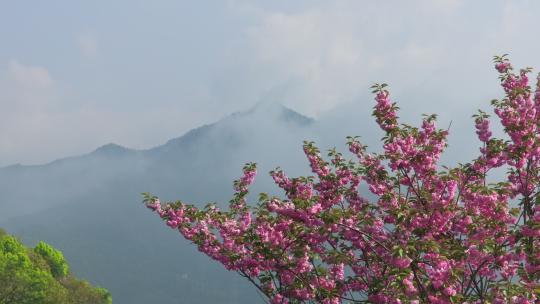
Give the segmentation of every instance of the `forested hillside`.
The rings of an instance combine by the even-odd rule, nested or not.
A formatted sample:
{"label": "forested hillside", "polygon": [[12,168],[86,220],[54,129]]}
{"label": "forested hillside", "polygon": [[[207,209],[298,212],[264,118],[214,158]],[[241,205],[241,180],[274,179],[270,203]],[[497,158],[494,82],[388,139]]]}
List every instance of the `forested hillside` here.
{"label": "forested hillside", "polygon": [[112,303],[111,295],[106,289],[92,286],[86,281],[75,278],[70,272],[68,264],[62,253],[51,246],[43,242],[38,243],[34,248],[25,247],[19,240],[0,229],[0,304],[108,304]]}

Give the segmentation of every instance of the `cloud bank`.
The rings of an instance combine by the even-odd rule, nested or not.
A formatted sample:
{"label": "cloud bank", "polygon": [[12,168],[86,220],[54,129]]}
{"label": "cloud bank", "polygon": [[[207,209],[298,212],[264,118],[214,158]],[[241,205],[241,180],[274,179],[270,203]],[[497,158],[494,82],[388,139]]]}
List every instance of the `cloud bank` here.
{"label": "cloud bank", "polygon": [[[402,116],[407,121],[416,120],[420,113],[442,113],[443,123],[466,124],[477,107],[489,110],[489,100],[502,96],[490,58],[495,54],[509,53],[516,67],[530,66],[540,68],[540,43],[534,37],[534,29],[540,27],[540,3],[531,1],[491,1],[489,6],[479,2],[453,0],[429,1],[425,0],[373,2],[344,0],[332,2],[322,1],[231,1],[213,5],[194,3],[143,4],[123,3],[132,8],[130,15],[122,14],[121,5],[102,12],[98,4],[72,5],[77,18],[68,19],[49,8],[58,21],[41,22],[44,32],[39,32],[39,27],[15,29],[0,54],[0,101],[5,118],[1,123],[0,166],[15,163],[43,163],[60,157],[88,152],[105,143],[112,142],[134,148],[147,148],[158,145],[197,126],[214,121],[233,112],[247,109],[261,101],[275,101],[311,117],[319,117],[356,103],[356,111],[371,112],[372,102],[369,86],[375,82],[389,82],[394,98],[403,107]],[[14,7],[13,14],[23,13]]]}

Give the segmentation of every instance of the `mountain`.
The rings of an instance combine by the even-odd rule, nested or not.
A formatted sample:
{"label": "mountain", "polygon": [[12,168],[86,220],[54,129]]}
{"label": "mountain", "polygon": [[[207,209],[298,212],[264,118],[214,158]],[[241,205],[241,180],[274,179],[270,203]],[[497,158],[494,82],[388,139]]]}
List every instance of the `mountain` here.
{"label": "mountain", "polygon": [[160,146],[146,150],[133,150],[114,144],[107,144],[86,155],[62,159],[44,165],[30,166],[16,165],[0,169],[0,226],[19,236],[27,244],[33,245],[39,240],[43,240],[62,250],[71,263],[73,272],[78,276],[110,290],[116,303],[172,303],[264,303],[251,285],[236,274],[224,270],[220,265],[201,254],[175,231],[169,229],[153,214],[142,206],[140,193],[148,191],[166,200],[180,199],[203,206],[208,202],[226,203],[233,193],[232,181],[240,176],[243,164],[252,161],[259,163],[259,176],[252,192],[277,192],[271,180],[265,173],[279,165],[291,175],[306,174],[309,168],[301,149],[302,140],[317,139],[314,120],[274,103],[261,103],[248,111],[233,114],[217,122],[193,130]]}
{"label": "mountain", "polygon": [[[303,140],[314,140],[322,151],[335,146],[341,151],[346,151],[346,136],[362,135],[361,141],[369,146],[369,151],[380,151],[379,139],[383,135],[368,112],[362,104],[347,105],[322,115],[316,121],[275,103],[259,103],[248,111],[235,113],[216,122],[192,130],[159,146],[146,150],[134,150],[111,143],[103,146],[88,154],[54,161],[48,164],[29,166],[17,165],[0,168],[0,226],[19,236],[28,245],[33,246],[38,240],[42,240],[61,250],[70,262],[75,275],[110,290],[116,303],[163,303],[262,303],[261,298],[249,284],[237,275],[223,269],[220,265],[201,254],[175,231],[169,229],[141,204],[141,191],[158,195],[162,200],[180,200],[202,206],[209,202],[225,205],[233,194],[232,182],[241,175],[241,168],[245,162],[257,162],[259,174],[252,190],[253,198],[260,192],[282,195],[266,172],[280,166],[290,176],[309,174],[309,166],[301,149]],[[468,156],[473,138],[464,137],[457,142],[450,139],[450,148]],[[465,161],[471,158],[453,157],[448,162]]]}

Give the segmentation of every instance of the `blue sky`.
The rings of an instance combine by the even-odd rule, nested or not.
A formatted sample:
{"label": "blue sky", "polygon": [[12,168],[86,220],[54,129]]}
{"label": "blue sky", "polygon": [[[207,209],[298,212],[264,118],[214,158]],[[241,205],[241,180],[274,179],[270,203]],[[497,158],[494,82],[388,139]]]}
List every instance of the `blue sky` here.
{"label": "blue sky", "polygon": [[466,1],[462,0],[416,1],[88,1],[0,1],[0,103],[3,118],[0,122],[0,166],[16,163],[32,164],[43,163],[66,156],[86,153],[105,143],[112,142],[138,149],[153,147],[202,124],[212,122],[233,112],[247,109],[261,101],[279,102],[306,115],[316,117],[348,103],[359,103],[369,112],[372,106],[369,86],[374,82],[389,82],[396,99],[407,112],[435,112],[466,119],[479,107],[488,109],[488,101],[501,95],[491,61],[492,55],[509,53],[516,67],[532,66],[540,70],[540,42],[535,38],[540,27],[540,3],[536,1]]}

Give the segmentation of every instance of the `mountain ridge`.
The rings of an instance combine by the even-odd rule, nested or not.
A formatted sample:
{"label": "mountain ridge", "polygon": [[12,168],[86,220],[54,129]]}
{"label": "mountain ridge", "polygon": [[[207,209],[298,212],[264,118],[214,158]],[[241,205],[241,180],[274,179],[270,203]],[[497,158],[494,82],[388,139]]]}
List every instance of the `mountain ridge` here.
{"label": "mountain ridge", "polygon": [[122,154],[137,153],[145,153],[162,149],[169,145],[175,145],[188,143],[194,138],[202,136],[206,132],[218,126],[222,123],[239,118],[248,118],[254,115],[261,115],[265,119],[269,118],[266,114],[271,114],[286,123],[295,124],[299,126],[308,126],[316,122],[316,120],[291,109],[277,102],[272,102],[264,101],[256,104],[248,110],[233,112],[214,122],[198,126],[191,129],[179,136],[170,139],[162,144],[144,149],[134,149],[112,142],[102,145],[90,152],[81,154],[61,157],[44,163],[36,164],[27,164],[17,163],[0,167],[0,171],[5,170],[15,170],[25,168],[41,167],[82,157],[95,156],[118,156]]}
{"label": "mountain ridge", "polygon": [[[294,174],[299,166],[308,167],[300,147],[301,139],[310,138],[311,126],[315,121],[278,104],[262,106],[227,116],[213,123],[193,129],[156,147],[144,150],[134,150],[112,143],[104,145],[87,154],[59,159],[43,165],[17,165],[0,169],[0,226],[7,228],[29,244],[41,239],[62,250],[72,263],[75,273],[95,284],[108,287],[117,303],[135,304],[152,303],[173,304],[184,298],[195,304],[217,302],[225,304],[242,304],[253,303],[260,300],[249,284],[199,253],[196,248],[171,231],[140,204],[140,192],[151,192],[166,200],[181,199],[188,202],[198,202],[200,207],[209,202],[227,202],[233,193],[232,181],[240,175],[243,163],[255,160],[263,172],[273,169],[277,163]],[[262,174],[254,185],[253,192],[266,192],[273,184],[271,178]]]}

